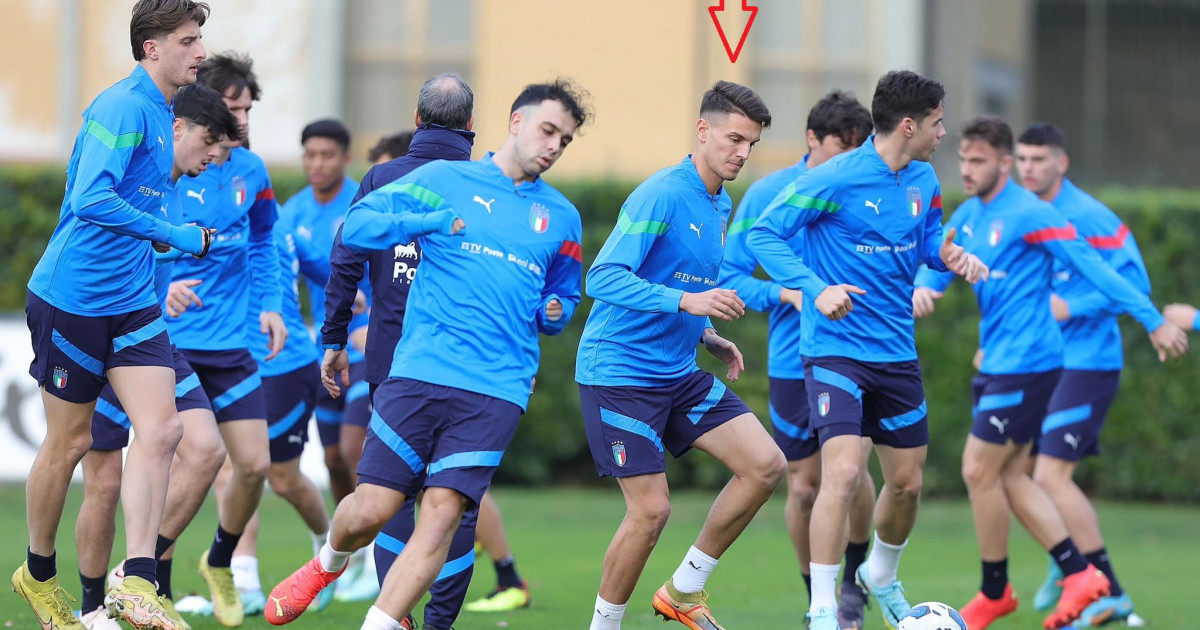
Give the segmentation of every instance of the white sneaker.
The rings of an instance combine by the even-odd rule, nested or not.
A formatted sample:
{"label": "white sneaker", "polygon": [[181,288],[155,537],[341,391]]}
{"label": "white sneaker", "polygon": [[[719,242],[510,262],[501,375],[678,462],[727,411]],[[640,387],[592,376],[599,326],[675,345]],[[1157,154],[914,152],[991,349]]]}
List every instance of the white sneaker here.
{"label": "white sneaker", "polygon": [[89,630],[123,630],[120,624],[114,619],[108,618],[104,606],[80,616],[81,623]]}
{"label": "white sneaker", "polygon": [[200,616],[213,616],[213,607],[210,601],[203,596],[195,595],[189,595],[175,602],[176,610],[183,613]]}

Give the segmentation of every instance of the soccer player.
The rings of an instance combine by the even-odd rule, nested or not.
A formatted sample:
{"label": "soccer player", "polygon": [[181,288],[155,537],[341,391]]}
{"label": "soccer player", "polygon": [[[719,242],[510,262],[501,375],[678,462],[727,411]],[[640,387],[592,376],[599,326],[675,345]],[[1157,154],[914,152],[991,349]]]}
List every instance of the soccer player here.
{"label": "soccer player", "polygon": [[[860,437],[872,437],[886,484],[875,505],[875,543],[866,561],[857,572],[858,581],[879,603],[885,622],[892,628],[909,608],[897,575],[900,557],[916,518],[928,437],[927,410],[913,336],[912,287],[920,263],[966,276],[971,283],[985,277],[986,267],[942,235],[940,187],[929,160],[945,132],[942,124],[944,89],[940,83],[909,71],[893,71],[880,78],[872,102],[873,135],[861,147],[799,177],[782,191],[750,230],[748,245],[768,274],[784,287],[801,290],[812,305],[802,312],[801,339],[811,422],[821,448],[821,480],[810,523],[812,599],[808,615],[814,630],[838,629],[836,586],[841,557],[846,549],[847,514],[867,460]],[[803,262],[788,243],[803,227]]]}
{"label": "soccer player", "polygon": [[375,394],[375,408],[359,468],[359,486],[337,507],[329,539],[316,557],[272,590],[266,614],[269,622],[282,625],[297,618],[320,590],[339,577],[352,550],[367,546],[408,497],[425,490],[415,531],[386,576],[379,599],[368,613],[363,629],[412,628],[408,614],[442,569],[455,531],[466,508],[479,502],[527,404],[538,361],[538,333],[559,334],[568,323],[581,296],[581,220],[575,207],[540,178],[560,157],[588,116],[573,85],[561,81],[527,86],[512,104],[507,140],[499,151],[475,162],[434,161],[365,196],[351,207],[342,229],[346,245],[366,250],[384,249],[420,240],[424,268],[411,287],[412,310],[406,314],[406,332],[396,347],[391,373]]}
{"label": "soccer player", "polygon": [[405,130],[394,134],[381,137],[376,144],[368,151],[367,160],[374,166],[388,162],[407,154],[414,135],[413,130]]}
{"label": "soccer player", "polygon": [[[1060,321],[1064,350],[1063,372],[1049,401],[1039,440],[1034,478],[1057,507],[1070,535],[1084,556],[1110,579],[1111,592],[1084,610],[1077,625],[1094,625],[1127,619],[1133,612],[1132,601],[1123,590],[1109,560],[1093,505],[1072,478],[1081,459],[1099,454],[1099,437],[1109,408],[1117,392],[1123,361],[1123,347],[1117,317],[1121,311],[1086,279],[1057,263],[1054,288],[1055,315]],[[1018,172],[1023,186],[1054,206],[1109,265],[1138,290],[1149,295],[1150,281],[1135,238],[1117,215],[1065,177],[1069,164],[1065,134],[1054,124],[1034,124],[1017,139],[1016,158]],[[1062,573],[1052,557],[1046,582],[1033,599],[1037,610],[1053,609],[1061,594]],[[1163,315],[1172,322],[1169,306]]]}
{"label": "soccer player", "polygon": [[[1133,315],[1150,333],[1151,341],[1161,354],[1180,355],[1187,348],[1186,334],[1164,320],[1149,298],[1111,269],[1083,239],[1062,213],[1011,181],[1013,138],[1007,123],[994,116],[980,116],[963,125],[959,150],[960,168],[965,189],[972,197],[957,209],[948,224],[947,233],[991,268],[991,278],[974,288],[981,313],[980,342],[983,358],[980,372],[972,381],[975,404],[974,420],[963,453],[963,477],[968,489],[981,553],[983,578],[981,592],[960,611],[971,630],[983,630],[998,618],[1014,611],[1018,605],[1007,575],[1007,549],[1010,508],[1043,548],[1050,552],[1065,577],[1062,597],[1043,625],[1048,630],[1066,627],[1090,604],[1109,592],[1110,581],[1079,551],[1054,504],[1027,473],[1024,466],[1063,368],[1063,339],[1049,304],[1056,260],[1062,262],[1093,285],[1118,308]],[[925,270],[918,277],[916,286],[942,292],[951,279],[948,274]],[[925,315],[929,309],[920,306],[922,289],[912,297],[916,310]]]}
{"label": "soccer player", "polygon": [[199,226],[178,226],[159,216],[172,185],[173,141],[172,100],[179,88],[195,83],[197,65],[206,57],[200,31],[209,14],[208,5],[187,0],[142,0],[133,5],[129,38],[136,66],[131,75],[101,93],[83,113],[84,121],[72,150],[60,220],[28,284],[27,319],[35,358],[29,369],[41,388],[48,429],[27,478],[26,500],[29,541],[26,561],[12,574],[12,589],[31,607],[42,629],[82,629],[57,579],[55,541],[72,472],[91,446],[90,427],[98,396],[107,382],[123,403],[137,434],[131,445],[121,495],[126,525],[126,583],[106,595],[104,607],[136,628],[176,628],[163,620],[165,612],[156,592],[155,542],[162,521],[171,460],[183,430],[174,402],[175,374],[170,344],[153,286],[154,248],[171,247],[198,257],[208,254],[213,231]]}
{"label": "soccer player", "polygon": [[[232,479],[226,484],[218,483],[219,524],[210,549],[201,559],[200,570],[212,593],[214,615],[224,626],[240,626],[245,614],[230,568],[233,551],[259,504],[270,462],[268,426],[257,364],[247,347],[252,343],[270,347],[269,360],[282,349],[288,333],[280,314],[282,298],[273,229],[277,211],[269,177],[262,159],[239,145],[197,177],[179,180],[184,221],[208,220],[220,230],[211,256],[202,261],[182,260],[176,264],[167,303],[168,325],[172,338],[194,370],[211,403],[232,465]],[[242,126],[242,144],[248,136],[248,111],[260,93],[250,58],[224,53],[206,60],[200,67],[198,80],[219,92]],[[256,314],[263,337],[254,339],[246,334],[246,316],[251,290],[257,294],[262,310]]]}
{"label": "soccer player", "polygon": [[[110,386],[104,386],[91,423],[92,446],[81,462],[84,481],[84,498],[76,521],[75,534],[82,591],[81,622],[91,630],[117,630],[120,624],[108,618],[103,604],[105,578],[115,536],[115,518],[122,482],[122,449],[129,445],[129,417]],[[156,558],[166,550],[163,540],[175,540],[201,507],[225,454],[208,401],[189,365],[174,348],[175,404],[184,428],[170,479]],[[221,155],[221,142],[240,133],[235,119],[215,90],[200,85],[181,88],[172,102],[175,119],[172,129],[174,161],[171,178],[173,183],[183,175],[196,176]],[[159,560],[156,570],[157,590],[169,619],[180,629],[189,627],[174,609],[169,561]],[[173,249],[157,255],[154,273],[155,296],[165,299],[174,259],[183,253]],[[173,189],[167,192],[166,219],[177,225],[181,223],[181,209]]]}
{"label": "soccer player", "polygon": [[626,502],[626,514],[606,552],[590,630],[619,630],[628,601],[671,512],[664,449],[677,458],[693,447],[709,453],[732,470],[734,477],[718,496],[696,540],[671,578],[653,595],[654,613],[692,628],[720,629],[707,606],[706,580],[720,558],[769,497],[785,473],[786,461],[758,420],[730,389],[696,364],[698,342],[727,365],[727,379],[736,381],[745,364],[736,346],[718,335],[709,318],[737,319],[745,307],[735,291],[716,287],[732,203],[723,183],[736,179],[771,119],[767,106],[749,87],[719,80],[701,97],[694,152],[643,182],[623,204],[616,225],[587,275],[587,293],[596,300],[587,321],[578,350],[576,372],[588,443],[599,475],[616,477]]}
{"label": "soccer player", "polygon": [[[746,246],[746,233],[774,198],[801,174],[861,145],[872,132],[871,113],[850,94],[835,90],[821,99],[808,113],[806,139],[809,152],[799,163],[761,179],[748,189],[729,228],[720,286],[735,290],[748,308],[770,312],[769,337],[770,417],[775,441],[788,460],[788,492],[785,507],[786,525],[800,565],[801,573],[811,598],[809,523],[820,479],[819,443],[809,427],[809,408],[799,344],[802,297],[799,291],[782,287],[776,282],[753,277],[759,263]],[[872,477],[864,466],[850,514],[851,528],[846,553],[846,565],[839,588],[838,614],[841,630],[862,629],[865,594],[854,577],[868,550],[875,491]],[[802,233],[789,241],[797,255],[802,255]],[[870,440],[863,439],[865,449],[870,449]]]}

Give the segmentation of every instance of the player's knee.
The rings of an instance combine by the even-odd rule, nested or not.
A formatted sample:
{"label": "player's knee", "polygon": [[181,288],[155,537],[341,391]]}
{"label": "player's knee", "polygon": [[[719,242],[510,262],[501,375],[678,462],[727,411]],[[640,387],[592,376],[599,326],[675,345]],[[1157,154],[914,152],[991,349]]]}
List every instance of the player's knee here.
{"label": "player's knee", "polygon": [[76,464],[81,461],[91,448],[92,443],[91,431],[67,437],[61,443],[61,450],[63,451],[67,461],[72,462],[72,468]]}
{"label": "player's knee", "polygon": [[184,437],[181,441],[177,450],[177,456],[190,467],[208,473],[215,473],[221,466],[228,452],[218,433],[197,431],[193,432],[185,431]]}
{"label": "player's knee", "polygon": [[861,475],[863,464],[855,459],[847,457],[835,462],[823,463],[823,467],[821,483],[821,489],[834,493],[847,499],[856,491]]}
{"label": "player's knee", "polygon": [[628,516],[640,530],[651,534],[655,540],[664,528],[671,514],[671,508],[668,496],[662,496],[642,500],[638,505],[630,507]]}
{"label": "player's knee", "polygon": [[790,500],[801,510],[806,513],[810,513],[818,492],[818,480],[807,474],[793,474],[789,476],[788,495]]}
{"label": "player's knee", "polygon": [[964,457],[962,465],[962,478],[968,489],[985,487],[994,484],[998,482],[998,471],[994,470],[991,466],[984,464],[973,458]]}
{"label": "player's knee", "polygon": [[172,458],[177,449],[183,436],[183,424],[177,413],[172,413],[167,417],[157,421],[145,422],[139,427],[135,427],[134,440],[141,443],[143,447],[151,449],[158,457]]}
{"label": "player's knee", "polygon": [[773,491],[782,481],[787,473],[787,461],[780,449],[774,449],[763,452],[754,465],[754,477],[760,481],[767,491]]}
{"label": "player's knee", "polygon": [[1053,467],[1039,465],[1034,468],[1033,477],[1034,481],[1044,490],[1048,491],[1057,489],[1065,485],[1070,482],[1071,478],[1069,474],[1063,474],[1063,471]]}
{"label": "player's knee", "polygon": [[920,467],[913,467],[909,469],[902,469],[894,473],[891,478],[886,480],[886,490],[892,494],[894,500],[912,502],[919,500],[923,485],[923,473]]}
{"label": "player's knee", "polygon": [[121,459],[117,450],[117,455],[113,460],[116,466],[103,464],[89,470],[85,478],[85,499],[94,500],[103,505],[116,505],[119,500],[122,484],[122,476]]}
{"label": "player's knee", "polygon": [[235,475],[241,483],[248,485],[260,485],[267,479],[270,465],[269,453],[256,453],[249,456],[242,457],[240,461],[234,461],[234,465]]}
{"label": "player's knee", "polygon": [[288,501],[292,501],[297,487],[291,475],[271,465],[268,472],[268,482],[273,492]]}

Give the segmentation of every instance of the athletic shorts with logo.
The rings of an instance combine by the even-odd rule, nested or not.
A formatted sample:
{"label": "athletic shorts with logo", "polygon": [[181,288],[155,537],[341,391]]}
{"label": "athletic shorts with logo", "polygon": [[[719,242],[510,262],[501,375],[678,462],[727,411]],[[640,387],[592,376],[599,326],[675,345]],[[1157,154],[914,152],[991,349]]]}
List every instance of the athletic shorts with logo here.
{"label": "athletic shorts with logo", "polygon": [[513,403],[475,392],[403,378],[389,378],[375,392],[375,406],[368,428],[358,470],[359,482],[390,488],[411,497],[425,487],[441,487],[456,490],[477,505],[486,490],[516,430],[523,409]]}
{"label": "athletic shorts with logo", "polygon": [[580,385],[579,389],[587,440],[599,475],[621,478],[666,472],[665,451],[678,458],[687,452],[698,438],[738,416],[750,413],[749,409],[725,384],[708,372],[698,370],[678,380],[653,387]]}
{"label": "athletic shorts with logo", "polygon": [[927,406],[921,379],[920,367],[917,361],[889,362],[865,362],[843,357],[805,357],[804,362],[810,410],[811,425],[822,445],[830,438],[841,435],[853,435],[871,438],[874,443],[899,448],[912,448],[928,444]]}
{"label": "athletic shorts with logo", "polygon": [[183,350],[183,354],[196,373],[210,401],[218,423],[240,420],[266,420],[265,404],[257,363],[247,349],[211,351]]}
{"label": "athletic shorts with logo", "polygon": [[1118,391],[1121,370],[1103,371],[1075,370],[1064,370],[1048,403],[1046,416],[1041,425],[1041,436],[1038,440],[1039,453],[1069,461],[1076,462],[1087,456],[1099,455],[1099,438],[1109,409]]}
{"label": "athletic shorts with logo", "polygon": [[1059,380],[1062,369],[1036,373],[993,375],[980,373],[974,376],[971,382],[974,401],[972,435],[987,442],[1002,445],[1009,441],[1023,445],[1035,440],[1039,435],[1048,404]]}
{"label": "athletic shorts with logo", "polygon": [[171,346],[160,308],[155,306],[117,315],[93,317],[73,314],[53,306],[28,291],[26,310],[34,357],[28,372],[46,392],[68,402],[88,403],[98,399],[107,382],[107,370],[127,366],[151,366],[174,367]]}
{"label": "athletic shorts with logo", "polygon": [[323,446],[337,446],[340,441],[340,428],[343,422],[366,428],[372,416],[372,402],[373,397],[370,393],[370,384],[365,381],[366,360],[351,363],[349,370],[350,387],[342,386],[343,395],[335,399],[322,387],[318,394],[316,410],[319,437]]}
{"label": "athletic shorts with logo", "polygon": [[819,444],[811,428],[810,406],[805,381],[800,379],[769,378],[769,410],[774,440],[789,461],[801,461],[819,452]]}
{"label": "athletic shorts with logo", "polygon": [[323,389],[320,383],[319,364],[314,362],[287,373],[262,378],[262,388],[265,401],[270,443],[271,463],[288,462],[300,456],[307,440],[309,419],[313,414],[318,390]]}
{"label": "athletic shorts with logo", "polygon": [[[92,450],[103,451],[121,450],[129,444],[130,421],[121,404],[110,386],[106,386],[102,391],[96,405],[91,424]],[[211,405],[202,388],[199,380],[181,351],[172,346],[176,384],[175,393],[175,404],[177,412],[182,412],[197,409],[207,409],[211,411]]]}

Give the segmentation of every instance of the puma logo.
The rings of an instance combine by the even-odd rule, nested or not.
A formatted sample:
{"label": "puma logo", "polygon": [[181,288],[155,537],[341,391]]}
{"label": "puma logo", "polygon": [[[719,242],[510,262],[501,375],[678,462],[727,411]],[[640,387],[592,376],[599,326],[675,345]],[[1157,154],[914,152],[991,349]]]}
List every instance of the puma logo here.
{"label": "puma logo", "polygon": [[688,563],[692,568],[697,570],[701,570],[701,567],[698,566],[693,562],[689,560]]}
{"label": "puma logo", "polygon": [[869,207],[873,209],[878,216],[879,214],[879,206],[882,200],[883,199],[879,198],[873,203],[868,200],[864,200],[865,207]]}
{"label": "puma logo", "polygon": [[284,600],[288,598],[286,596],[279,598],[272,596],[268,598],[274,602],[276,610],[276,615],[283,618],[284,612],[280,603]]}
{"label": "puma logo", "polygon": [[473,201],[478,203],[484,206],[487,210],[490,215],[491,212],[491,205],[495,200],[494,198],[489,200],[485,202],[479,195],[474,195]]}
{"label": "puma logo", "polygon": [[693,223],[689,223],[689,228],[696,232],[698,239],[701,238],[701,229],[703,226],[703,222],[698,226]]}
{"label": "puma logo", "polygon": [[201,188],[199,192],[190,189],[186,191],[186,196],[189,198],[194,198],[198,200],[203,206],[205,204],[203,196],[205,189]]}
{"label": "puma logo", "polygon": [[1066,433],[1063,437],[1064,442],[1065,442],[1071,446],[1073,450],[1077,450],[1079,437],[1074,435],[1070,433]]}
{"label": "puma logo", "polygon": [[293,434],[288,436],[287,442],[290,444],[292,443],[299,444],[303,444],[302,438],[298,435]]}
{"label": "puma logo", "polygon": [[968,224],[962,226],[962,231],[969,237],[973,238],[973,227]]}
{"label": "puma logo", "polygon": [[1003,435],[1005,432],[1006,427],[1009,422],[1007,418],[1002,420],[997,417],[993,415],[989,417],[988,421],[991,425],[995,426],[1000,434]]}
{"label": "puma logo", "polygon": [[158,138],[157,139],[160,145],[160,151],[165,151],[165,147],[164,140],[162,136],[158,136]]}

